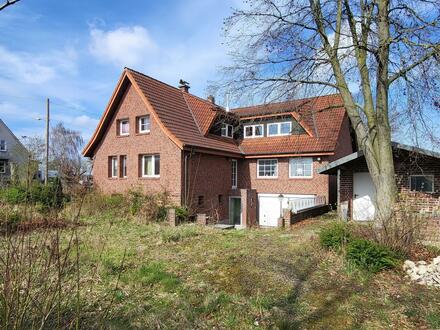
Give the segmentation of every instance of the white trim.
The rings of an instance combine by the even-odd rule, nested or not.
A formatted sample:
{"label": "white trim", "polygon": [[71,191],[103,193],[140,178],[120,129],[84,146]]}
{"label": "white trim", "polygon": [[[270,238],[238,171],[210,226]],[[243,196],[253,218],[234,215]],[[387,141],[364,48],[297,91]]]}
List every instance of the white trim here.
{"label": "white trim", "polygon": [[[237,189],[238,183],[238,163],[236,159],[232,159],[231,163],[232,177],[232,189]],[[235,186],[234,183],[234,174],[235,176]],[[235,164],[235,172],[234,169],[234,165],[232,164]]]}
{"label": "white trim", "polygon": [[[229,221],[230,221],[232,225],[238,226],[242,226],[243,222],[242,220],[243,213],[241,197],[237,196],[230,196],[229,199]],[[231,219],[231,203],[232,199],[239,199],[240,201],[240,223],[239,225],[235,225],[233,219]]]}
{"label": "white trim", "polygon": [[[123,119],[119,120],[119,135],[122,136],[128,136],[130,131],[130,124],[129,119]],[[128,124],[128,131],[127,133],[123,133],[122,130],[122,124],[125,122],[129,123]]]}
{"label": "white trim", "polygon": [[[283,122],[268,123],[267,126],[267,136],[271,137],[274,136],[282,136],[291,135],[292,127],[292,122],[290,121],[285,121]],[[281,133],[281,125],[284,124],[289,124],[289,133]],[[270,131],[270,127],[271,125],[275,125],[278,127],[277,130],[278,133],[274,134],[271,134]]]}
{"label": "white trim", "polygon": [[150,175],[147,175],[144,173],[145,169],[145,161],[146,157],[151,157],[152,159],[152,173],[155,173],[156,171],[155,164],[155,160],[156,156],[161,156],[158,154],[153,154],[149,155],[142,155],[142,165],[141,176],[145,178],[159,178],[160,176],[160,164],[159,167],[159,173],[158,175],[154,174]]}
{"label": "white trim", "polygon": [[411,187],[411,179],[414,177],[428,177],[432,178],[432,190],[430,191],[421,191],[419,192],[430,193],[434,193],[435,191],[435,178],[433,174],[429,174],[423,175],[424,174],[419,174],[417,175],[410,175],[409,178],[409,190],[412,191],[419,191],[417,190],[412,190]]}
{"label": "white trim", "polygon": [[[233,138],[233,125],[228,124],[226,123],[222,123],[221,132],[221,136],[224,137]],[[223,130],[225,130],[226,134],[223,134]],[[230,131],[231,135],[228,134]]]}
{"label": "white trim", "polygon": [[[289,178],[296,179],[311,179],[313,178],[314,166],[313,161],[313,157],[297,157],[293,158],[290,158],[289,161],[288,165],[289,169]],[[309,176],[303,175],[305,176],[296,176],[292,175],[291,170],[291,163],[293,160],[297,160],[299,159],[311,159],[311,175]]]}
{"label": "white trim", "polygon": [[[8,150],[7,145],[7,141],[5,140],[0,140],[0,152],[6,152]],[[2,143],[3,141],[4,148],[2,148]]]}
{"label": "white trim", "polygon": [[[279,173],[278,159],[274,158],[269,158],[271,159],[258,159],[257,162],[256,171],[257,169],[257,178],[260,179],[277,179],[279,174],[278,171]],[[276,175],[274,176],[261,176],[259,175],[259,171],[260,161],[275,161],[276,163]]]}
{"label": "white trim", "polygon": [[[264,137],[264,133],[265,129],[264,128],[264,124],[256,124],[252,125],[245,125],[244,128],[244,138],[259,138]],[[262,134],[260,135],[255,135],[255,127],[261,127],[261,130]],[[246,132],[246,128],[247,128],[250,127],[252,128],[252,133],[251,135],[247,135]]]}
{"label": "white trim", "polygon": [[[138,133],[141,134],[149,133],[151,130],[151,119],[150,115],[144,115],[146,116],[142,116],[138,117]],[[144,119],[148,119],[149,127],[148,129],[142,130],[142,120]]]}

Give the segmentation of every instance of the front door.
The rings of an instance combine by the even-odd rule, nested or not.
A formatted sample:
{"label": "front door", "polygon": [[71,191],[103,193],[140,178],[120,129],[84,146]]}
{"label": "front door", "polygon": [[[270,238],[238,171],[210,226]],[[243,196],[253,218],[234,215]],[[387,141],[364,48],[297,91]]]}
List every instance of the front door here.
{"label": "front door", "polygon": [[239,197],[231,197],[230,200],[230,206],[229,210],[230,216],[230,220],[231,224],[237,225],[241,225],[241,216],[242,212],[241,207],[241,198]]}
{"label": "front door", "polygon": [[365,221],[374,220],[375,212],[375,199],[376,193],[374,185],[371,177],[368,172],[363,172],[361,173],[354,173],[353,178],[353,219],[359,221]]}

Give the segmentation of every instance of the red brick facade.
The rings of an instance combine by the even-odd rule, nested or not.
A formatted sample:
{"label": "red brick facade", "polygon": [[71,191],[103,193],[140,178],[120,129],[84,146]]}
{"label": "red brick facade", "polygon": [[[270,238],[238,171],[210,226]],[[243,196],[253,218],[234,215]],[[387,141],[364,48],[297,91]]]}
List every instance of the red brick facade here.
{"label": "red brick facade", "polygon": [[[181,198],[182,170],[182,159],[181,151],[163,132],[155,120],[151,116],[151,133],[143,134],[136,133],[136,117],[147,115],[148,111],[140,97],[133,87],[129,86],[118,107],[105,133],[105,138],[101,139],[100,143],[97,148],[93,160],[93,170],[94,184],[105,193],[121,193],[131,189],[141,189],[147,193],[152,193],[168,191],[176,203],[180,203]],[[141,178],[139,157],[144,154],[160,154],[160,178]],[[109,156],[120,156],[127,155],[127,178],[109,178]],[[119,136],[117,124],[120,119],[128,118],[130,125],[130,134],[126,136]]]}

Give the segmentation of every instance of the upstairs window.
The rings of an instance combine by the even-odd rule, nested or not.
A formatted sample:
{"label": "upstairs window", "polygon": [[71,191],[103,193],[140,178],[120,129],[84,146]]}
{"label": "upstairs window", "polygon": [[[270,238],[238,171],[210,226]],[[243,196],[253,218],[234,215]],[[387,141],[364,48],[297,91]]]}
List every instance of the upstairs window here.
{"label": "upstairs window", "polygon": [[2,174],[6,173],[7,162],[4,160],[0,160],[0,173]]}
{"label": "upstairs window", "polygon": [[261,137],[264,136],[264,125],[260,124],[256,125],[248,125],[244,126],[244,137],[247,138]]}
{"label": "upstairs window", "polygon": [[257,177],[260,178],[277,178],[278,176],[278,163],[277,159],[259,159],[257,162]]}
{"label": "upstairs window", "polygon": [[138,132],[142,134],[145,133],[149,133],[151,126],[150,117],[149,115],[147,116],[139,117],[138,120]]}
{"label": "upstairs window", "polygon": [[411,175],[410,178],[410,187],[411,191],[425,192],[429,193],[433,193],[434,191],[434,176],[432,175]]}
{"label": "upstairs window", "polygon": [[115,178],[119,177],[118,176],[118,160],[117,156],[114,156],[110,157],[110,177]]}
{"label": "upstairs window", "polygon": [[0,140],[0,151],[7,151],[7,145],[6,140]]}
{"label": "upstairs window", "polygon": [[312,178],[313,174],[313,158],[308,157],[310,158],[291,158],[289,161],[289,177],[292,178]]}
{"label": "upstairs window", "polygon": [[272,123],[268,124],[268,136],[277,136],[290,135],[292,130],[291,127],[291,122],[289,121],[290,122],[286,122]]}
{"label": "upstairs window", "polygon": [[233,126],[229,124],[223,123],[221,129],[221,136],[225,137],[229,137],[232,138],[233,136]]}
{"label": "upstairs window", "polygon": [[124,119],[119,121],[119,135],[121,136],[125,136],[129,135],[129,121],[128,119]]}
{"label": "upstairs window", "polygon": [[142,158],[142,177],[159,177],[160,175],[160,155],[156,154],[158,155],[143,155]]}

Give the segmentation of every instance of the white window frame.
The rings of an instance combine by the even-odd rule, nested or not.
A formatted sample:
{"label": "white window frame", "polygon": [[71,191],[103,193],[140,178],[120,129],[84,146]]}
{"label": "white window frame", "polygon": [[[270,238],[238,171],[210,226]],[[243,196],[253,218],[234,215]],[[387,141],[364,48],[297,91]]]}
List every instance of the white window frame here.
{"label": "white window frame", "polygon": [[[147,155],[142,155],[142,161],[141,163],[142,167],[141,174],[143,178],[159,178],[160,176],[160,163],[159,166],[159,174],[154,174],[156,171],[156,167],[155,169],[156,164],[155,160],[158,155],[160,160],[160,155],[158,154],[149,154]],[[145,174],[145,160],[147,157],[151,157],[152,159],[152,175]]]}
{"label": "white window frame", "polygon": [[119,175],[118,170],[118,156],[111,156],[111,178],[118,178]]}
{"label": "white window frame", "polygon": [[121,166],[121,177],[123,178],[127,178],[127,155],[123,155],[122,157],[121,155],[121,162],[120,160]]}
{"label": "white window frame", "polygon": [[[434,193],[435,191],[435,178],[433,174],[429,174],[423,175],[424,174],[420,174],[418,175],[410,175],[409,180],[409,190],[412,191],[426,193]],[[412,184],[411,183],[411,179],[414,177],[428,177],[432,178],[432,190],[430,191],[422,191],[412,190],[411,188]]]}
{"label": "white window frame", "polygon": [[[270,136],[284,136],[291,135],[292,129],[292,122],[290,121],[282,121],[284,122],[269,123],[267,129],[267,135]],[[281,133],[281,125],[283,124],[288,124],[289,126],[289,133]],[[277,127],[277,133],[275,134],[271,134],[270,131],[270,126],[274,126],[276,125]]]}
{"label": "white window frame", "polygon": [[[151,130],[151,120],[149,115],[145,115],[147,116],[142,116],[138,118],[138,129],[140,134],[142,134],[149,133]],[[148,129],[142,129],[143,123],[142,125],[142,120],[143,120],[146,119],[148,120]]]}
{"label": "white window frame", "polygon": [[4,174],[6,173],[7,165],[7,161],[5,160],[0,160],[0,164],[3,164],[3,170],[1,166],[0,168],[0,174]]}
{"label": "white window frame", "polygon": [[[119,120],[119,135],[122,136],[128,136],[130,131],[130,126],[129,119],[123,119]],[[122,132],[123,123],[126,122],[128,123],[128,132],[124,133],[125,132]]]}
{"label": "white window frame", "polygon": [[[257,173],[257,178],[262,179],[277,179],[279,174],[278,171],[279,173],[278,159],[274,158],[270,159],[258,159],[257,162],[257,169],[256,167]],[[260,162],[262,162],[263,161],[275,161],[276,163],[276,165],[275,176],[261,176],[259,175],[260,171],[259,170],[260,166]]]}
{"label": "white window frame", "polygon": [[[233,136],[233,125],[228,124],[226,123],[222,123],[221,132],[221,136],[224,137],[232,138]],[[230,132],[230,136],[229,134]]]}
{"label": "white window frame", "polygon": [[2,152],[6,152],[7,150],[7,141],[5,140],[0,140],[0,151]]}
{"label": "white window frame", "polygon": [[[256,124],[254,125],[245,125],[244,128],[244,138],[259,138],[264,137],[264,124]],[[261,130],[262,134],[260,135],[255,135],[256,130],[255,128],[257,127],[261,127]],[[252,128],[252,133],[251,135],[247,135],[246,132],[246,128],[247,128],[250,127]]]}
{"label": "white window frame", "polygon": [[[293,158],[290,158],[289,161],[289,178],[300,179],[309,179],[313,178],[314,166],[313,161],[313,157],[297,157]],[[293,175],[292,172],[292,168],[291,168],[293,161],[299,160],[302,159],[310,159],[311,161],[311,172],[310,176],[302,175],[304,176]]]}
{"label": "white window frame", "polygon": [[237,189],[238,185],[238,164],[237,160],[233,159],[231,163],[232,177],[232,189]]}

